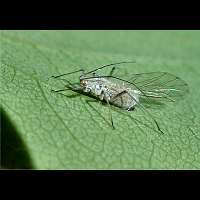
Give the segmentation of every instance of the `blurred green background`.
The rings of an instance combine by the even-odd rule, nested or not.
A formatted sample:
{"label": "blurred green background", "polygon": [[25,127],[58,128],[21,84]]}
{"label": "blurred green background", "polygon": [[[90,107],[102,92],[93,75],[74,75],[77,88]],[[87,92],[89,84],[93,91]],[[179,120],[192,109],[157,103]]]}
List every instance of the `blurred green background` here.
{"label": "blurred green background", "polygon": [[[200,168],[200,109],[199,104],[200,92],[199,88],[200,80],[200,31],[112,31],[0,31],[0,53],[1,57],[0,90],[2,138],[1,136],[2,150],[1,168],[65,169],[186,169],[190,168],[195,169]],[[49,76],[70,72],[79,68],[90,69],[106,64],[131,60],[136,60],[136,64],[130,66],[130,73],[135,73],[157,71],[165,71],[178,76],[187,82],[190,88],[190,92],[183,101],[167,105],[160,109],[149,109],[164,131],[164,135],[159,135],[152,126],[147,126],[149,118],[139,109],[129,114],[113,111],[113,119],[116,126],[116,131],[110,127],[108,107],[97,102],[86,103],[93,98],[82,95],[77,95],[71,91],[66,91],[63,95],[51,93],[52,87],[58,89],[63,88],[63,83],[54,80],[48,81]]]}

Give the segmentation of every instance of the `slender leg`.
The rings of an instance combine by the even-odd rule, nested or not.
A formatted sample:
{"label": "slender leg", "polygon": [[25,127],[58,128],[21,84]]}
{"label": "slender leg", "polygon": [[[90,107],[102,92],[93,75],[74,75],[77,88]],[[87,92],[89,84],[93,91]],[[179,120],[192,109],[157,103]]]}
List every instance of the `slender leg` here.
{"label": "slender leg", "polygon": [[112,67],[111,72],[110,70],[109,76],[112,76],[116,68],[114,67]]}
{"label": "slender leg", "polygon": [[[96,100],[86,100],[86,103],[94,110],[99,114],[106,123],[108,123],[109,126],[113,126],[112,127],[114,130],[113,125],[113,123],[109,124],[111,123],[102,115],[103,114],[99,112],[97,108],[92,106],[90,103],[91,102],[96,102]],[[100,105],[101,102],[102,101],[98,101]]]}
{"label": "slender leg", "polygon": [[60,92],[68,90],[77,91],[81,91],[81,90],[80,86],[79,86],[75,84],[73,84],[68,81],[67,81],[69,85],[65,85],[66,88],[58,90],[50,90],[53,92]]}
{"label": "slender leg", "polygon": [[[109,107],[109,114],[111,122],[112,128],[115,129],[112,117],[111,109],[110,104],[108,99],[105,99]],[[105,95],[104,96],[104,92],[103,90],[100,96],[100,99],[103,100],[103,99]]]}
{"label": "slender leg", "polygon": [[74,88],[74,85],[76,84],[73,84],[69,81],[66,79],[59,78],[59,80],[66,82],[68,85],[65,86],[69,88]]}
{"label": "slender leg", "polygon": [[55,90],[51,90],[51,92],[60,92],[65,91],[70,89],[67,88],[65,89]]}
{"label": "slender leg", "polygon": [[[55,76],[50,77],[53,78],[57,79],[57,78],[65,83],[66,83],[68,84],[64,86],[68,88],[67,89],[65,88],[66,89],[56,90],[58,91],[52,90],[54,92],[59,92],[67,90],[77,90],[76,87],[77,89],[77,85],[76,84],[72,84],[71,82],[66,79],[63,79],[59,77],[63,76],[68,74],[61,74],[63,75]],[[69,74],[71,74],[70,72]]]}
{"label": "slender leg", "polygon": [[143,109],[143,112],[144,110],[147,114],[148,112],[148,114],[152,119],[156,125],[159,132],[163,134],[165,133],[160,129],[160,128],[157,121],[156,121],[149,111],[145,109],[145,107],[138,102],[132,95],[127,92],[127,93],[133,100],[135,102]]}
{"label": "slender leg", "polygon": [[[112,101],[113,103],[113,100],[120,96],[122,96],[122,95],[127,93],[132,99],[132,100],[138,104],[143,110],[144,111],[148,113],[148,114],[152,119],[156,125],[157,128],[160,133],[164,134],[164,133],[160,128],[158,124],[158,123],[154,118],[149,112],[150,111],[148,111],[143,107],[145,106],[143,106],[130,94],[125,90],[119,93],[115,96],[113,97]],[[132,106],[127,109],[129,112],[131,108],[132,110]]]}
{"label": "slender leg", "polygon": [[94,72],[92,73],[93,77],[96,77],[96,73]]}
{"label": "slender leg", "polygon": [[115,129],[112,116],[110,104],[108,100],[106,100],[106,101],[109,106],[109,114],[111,122],[112,128]]}

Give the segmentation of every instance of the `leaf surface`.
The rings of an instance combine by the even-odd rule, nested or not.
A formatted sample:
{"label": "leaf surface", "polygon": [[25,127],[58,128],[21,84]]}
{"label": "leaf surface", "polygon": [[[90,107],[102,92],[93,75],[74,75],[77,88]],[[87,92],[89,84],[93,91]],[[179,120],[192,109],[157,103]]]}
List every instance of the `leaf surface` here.
{"label": "leaf surface", "polygon": [[[190,168],[195,169],[200,167],[200,108],[199,104],[200,92],[198,87],[200,83],[200,72],[199,68],[200,60],[199,54],[200,50],[200,31],[195,31],[0,31],[0,54],[1,58],[0,67],[0,98],[2,113],[5,113],[13,129],[5,133],[14,135],[18,137],[2,137],[2,143],[5,143],[17,152],[26,151],[30,160],[31,168],[42,169],[161,169],[165,168],[170,169],[175,168],[183,169]],[[149,117],[140,108],[128,113],[111,109],[116,130],[111,129],[108,106],[99,103],[93,98],[70,91],[60,93],[52,93],[50,89],[63,89],[64,85],[62,81],[47,79],[51,76],[69,72],[80,69],[91,70],[96,67],[111,63],[131,60],[136,60],[136,64],[130,65],[129,73],[160,72],[166,71],[179,77],[188,83],[190,91],[186,98],[177,103],[170,103],[157,109],[149,108],[149,112],[155,117],[165,134],[160,135]],[[22,155],[17,158],[21,161],[19,165],[12,164],[13,157],[20,154],[13,153],[12,155],[3,155],[7,161],[2,163],[2,167],[26,168],[25,160]],[[79,82],[79,74],[74,74],[73,78],[75,82]],[[12,143],[19,137],[21,142]]]}

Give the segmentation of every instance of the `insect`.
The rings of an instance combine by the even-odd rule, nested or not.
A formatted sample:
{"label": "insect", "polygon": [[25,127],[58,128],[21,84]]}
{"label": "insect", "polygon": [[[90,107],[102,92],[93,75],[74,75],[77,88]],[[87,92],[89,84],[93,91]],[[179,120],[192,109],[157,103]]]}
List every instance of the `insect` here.
{"label": "insect", "polygon": [[[134,74],[124,74],[122,77],[115,72],[119,69],[115,66],[119,66],[122,64],[126,64],[135,63],[135,61],[128,62],[122,62],[114,63],[102,66],[94,69],[90,71],[86,72],[82,69],[68,73],[56,76],[52,76],[52,78],[61,78],[61,77],[76,73],[81,73],[79,77],[79,83],[77,84],[72,83],[66,79],[60,79],[65,81],[67,84],[65,89],[57,90],[53,92],[59,92],[67,90],[71,90],[85,93],[98,98],[101,101],[105,101],[109,107],[110,118],[113,129],[114,127],[112,116],[110,109],[110,106],[113,105],[127,111],[132,111],[137,105],[144,111],[152,118],[156,125],[159,132],[163,133],[159,126],[157,122],[149,111],[145,107],[141,102],[143,101],[149,103],[153,101],[157,102],[161,102],[166,101],[173,102],[184,95],[189,92],[187,84],[181,79],[169,73],[165,72],[157,72]],[[108,74],[102,74],[103,69],[109,69]]]}

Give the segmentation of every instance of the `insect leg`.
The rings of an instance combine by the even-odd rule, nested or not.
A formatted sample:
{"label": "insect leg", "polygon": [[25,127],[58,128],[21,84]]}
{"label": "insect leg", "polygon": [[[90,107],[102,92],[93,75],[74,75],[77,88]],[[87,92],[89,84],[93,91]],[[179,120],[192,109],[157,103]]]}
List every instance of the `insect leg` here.
{"label": "insect leg", "polygon": [[51,92],[60,92],[64,91],[69,90],[68,88],[66,89],[54,90],[52,88]]}
{"label": "insect leg", "polygon": [[81,91],[80,85],[76,84],[73,84],[69,81],[65,79],[60,79],[68,83],[68,85],[65,85],[66,88],[58,90],[53,90],[53,89],[50,91],[55,92],[60,92],[68,90],[77,91]]}
{"label": "insect leg", "polygon": [[112,128],[115,129],[112,116],[110,104],[108,100],[106,100],[107,103],[109,107],[109,114],[111,122]]}
{"label": "insect leg", "polygon": [[149,111],[145,109],[145,107],[136,100],[131,94],[127,93],[133,100],[134,101],[143,109],[143,112],[144,110],[147,114],[148,112],[148,114],[152,119],[156,125],[159,132],[161,132],[163,135],[164,133],[160,128],[157,121],[156,121]]}
{"label": "insect leg", "polygon": [[112,76],[116,68],[114,67],[112,67],[111,72],[110,70],[109,76]]}
{"label": "insect leg", "polygon": [[[86,103],[97,113],[98,113],[101,118],[110,126],[112,126],[113,129],[113,127],[107,119],[103,116],[101,112],[99,112],[99,110],[95,107],[97,106],[93,106],[92,107],[91,102],[97,102],[97,100],[86,100]],[[101,102],[102,101],[98,101],[100,105]]]}
{"label": "insect leg", "polygon": [[[108,99],[107,98],[104,98],[106,101],[109,107],[109,114],[111,122],[112,128],[115,129],[114,125],[111,111],[111,107]],[[106,97],[104,96],[104,92],[103,90],[101,94],[101,98],[103,101],[103,97]]]}

